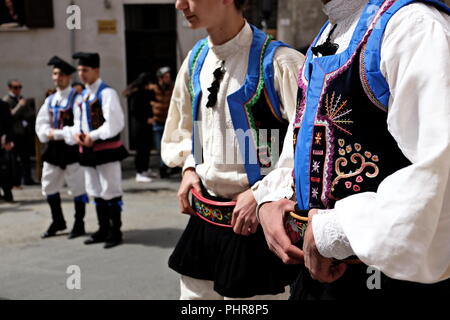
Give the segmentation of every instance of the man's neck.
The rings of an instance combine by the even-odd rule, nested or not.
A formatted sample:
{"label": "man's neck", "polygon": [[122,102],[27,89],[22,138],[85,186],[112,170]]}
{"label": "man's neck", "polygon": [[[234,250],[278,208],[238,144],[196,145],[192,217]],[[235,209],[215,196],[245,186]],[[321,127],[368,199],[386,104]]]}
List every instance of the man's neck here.
{"label": "man's neck", "polygon": [[239,14],[234,15],[230,15],[230,17],[226,19],[223,23],[211,28],[208,28],[207,30],[210,40],[213,45],[221,45],[229,41],[235,37],[241,31],[245,24],[245,19]]}
{"label": "man's neck", "polygon": [[64,87],[60,86],[57,86],[57,90],[59,91],[63,91],[67,89],[69,86],[70,85],[68,85]]}
{"label": "man's neck", "polygon": [[100,78],[99,77],[97,78],[90,83],[87,83],[88,86],[91,86],[97,82]]}

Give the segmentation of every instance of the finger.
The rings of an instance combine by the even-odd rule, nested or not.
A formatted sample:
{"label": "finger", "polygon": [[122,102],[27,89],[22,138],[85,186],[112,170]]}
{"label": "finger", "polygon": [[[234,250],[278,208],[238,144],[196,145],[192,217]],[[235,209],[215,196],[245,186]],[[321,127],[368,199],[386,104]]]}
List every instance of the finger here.
{"label": "finger", "polygon": [[286,212],[295,211],[295,202],[293,201],[288,201],[290,202],[286,202],[286,204],[284,208]]}
{"label": "finger", "polygon": [[250,234],[249,229],[251,225],[251,221],[244,219],[242,220],[244,220],[242,225],[241,234],[245,236],[251,235]]}
{"label": "finger", "polygon": [[[233,229],[236,234],[242,234],[242,231],[244,222],[241,216],[239,211],[236,211],[237,215]],[[234,217],[234,214],[233,215]]]}
{"label": "finger", "polygon": [[233,228],[234,229],[236,222],[237,219],[239,215],[239,210],[235,209],[237,208],[235,207],[232,213],[231,225]]}
{"label": "finger", "polygon": [[259,221],[256,220],[254,223],[252,223],[249,229],[249,233],[253,234],[256,233],[257,230],[259,225]]}
{"label": "finger", "polygon": [[201,196],[202,194],[202,192],[201,185],[199,181],[197,181],[193,183],[192,186]]}
{"label": "finger", "polygon": [[194,215],[195,213],[195,212],[191,206],[190,202],[189,201],[186,196],[186,198],[182,198],[183,210],[182,212]]}
{"label": "finger", "polygon": [[302,250],[295,246],[291,244],[292,245],[289,245],[286,251],[286,254],[292,259],[299,262],[299,263],[303,263],[304,261],[304,253]]}
{"label": "finger", "polygon": [[283,229],[283,230],[277,232],[274,240],[276,244],[275,245],[277,251],[281,251],[282,259],[285,264],[299,264],[304,262],[304,256],[303,251],[293,245]]}

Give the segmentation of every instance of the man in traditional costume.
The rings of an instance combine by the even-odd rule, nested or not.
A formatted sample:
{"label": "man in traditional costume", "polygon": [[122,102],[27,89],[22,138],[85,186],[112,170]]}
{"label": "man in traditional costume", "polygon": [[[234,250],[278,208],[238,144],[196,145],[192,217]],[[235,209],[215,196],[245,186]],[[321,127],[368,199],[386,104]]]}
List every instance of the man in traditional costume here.
{"label": "man in traditional costume", "polygon": [[[293,279],[293,269],[285,265],[267,248],[262,231],[256,218],[256,200],[259,182],[275,164],[278,158],[289,121],[295,108],[296,75],[304,56],[247,23],[242,15],[245,1],[223,0],[185,0],[176,2],[177,9],[182,11],[192,29],[206,28],[209,36],[196,44],[182,65],[177,77],[162,142],[162,158],[169,167],[183,166],[183,178],[178,194],[180,210],[192,216],[169,261],[169,267],[181,274],[181,299],[283,299],[287,298],[286,287]],[[192,208],[188,197],[192,188],[194,194]]]}
{"label": "man in traditional costume", "polygon": [[[384,0],[333,0],[324,2],[329,19],[308,51],[305,64],[300,72],[298,102],[291,143],[285,143],[282,158],[287,159],[260,184],[260,192],[266,194],[259,202],[259,216],[270,248],[286,262],[305,262],[294,288],[293,299],[353,299],[374,297],[395,298],[399,296],[430,297],[448,289],[450,273],[450,64],[450,10],[440,1]],[[301,249],[292,245],[282,226],[293,211],[309,218]],[[378,280],[369,279],[377,270],[381,272]]]}
{"label": "man in traditional costume", "polygon": [[79,52],[73,55],[73,59],[79,59],[78,72],[80,79],[86,87],[83,93],[83,102],[76,115],[77,125],[75,138],[80,147],[80,164],[85,168],[86,189],[89,195],[94,198],[99,226],[98,231],[94,233],[84,242],[88,245],[105,241],[104,248],[111,248],[122,243],[121,221],[122,201],[122,184],[121,161],[129,155],[120,138],[120,133],[124,127],[124,115],[117,92],[100,79],[100,56],[96,53]]}
{"label": "man in traditional costume", "polygon": [[74,108],[78,107],[82,101],[81,97],[70,85],[72,74],[76,71],[74,67],[59,57],[53,56],[47,64],[53,66],[52,77],[56,87],[56,92],[47,98],[38,113],[35,127],[37,136],[42,143],[47,143],[47,147],[43,155],[42,192],[46,198],[51,210],[52,222],[48,229],[41,237],[46,238],[55,236],[57,232],[67,229],[62,210],[60,192],[66,182],[74,199],[75,215],[75,221],[72,229],[68,237],[72,239],[85,234],[84,220],[85,214],[85,208],[88,198],[85,189],[84,172],[79,163],[79,152],[73,136],[74,114]]}

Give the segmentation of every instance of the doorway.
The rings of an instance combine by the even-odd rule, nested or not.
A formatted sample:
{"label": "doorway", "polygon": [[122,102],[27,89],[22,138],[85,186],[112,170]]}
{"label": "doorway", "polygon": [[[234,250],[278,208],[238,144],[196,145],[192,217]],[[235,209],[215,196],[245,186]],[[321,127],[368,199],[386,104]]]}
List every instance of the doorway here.
{"label": "doorway", "polygon": [[[173,4],[141,4],[137,5],[124,5],[125,19],[126,62],[127,68],[127,82],[128,84],[135,80],[142,72],[149,72],[152,76],[152,81],[156,81],[156,71],[163,66],[169,66],[172,70],[176,70],[176,10]],[[130,114],[129,116],[129,148],[135,150],[135,127]]]}

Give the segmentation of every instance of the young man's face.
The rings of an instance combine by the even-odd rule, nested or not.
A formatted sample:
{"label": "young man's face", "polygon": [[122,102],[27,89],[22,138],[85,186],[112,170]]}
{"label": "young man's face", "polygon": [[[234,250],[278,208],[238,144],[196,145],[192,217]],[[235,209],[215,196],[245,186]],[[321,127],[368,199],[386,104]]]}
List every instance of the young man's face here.
{"label": "young man's face", "polygon": [[189,27],[193,29],[203,28],[207,28],[211,27],[220,15],[221,11],[224,6],[222,0],[176,0],[176,8],[182,12],[189,24]]}
{"label": "young man's face", "polygon": [[57,87],[61,89],[64,89],[68,87],[70,83],[71,77],[70,75],[67,75],[62,72],[59,68],[54,68],[52,74],[52,78],[55,85]]}
{"label": "young man's face", "polygon": [[92,84],[99,78],[99,69],[86,66],[81,66],[81,65],[77,67],[78,75],[81,81],[85,84],[91,85]]}

